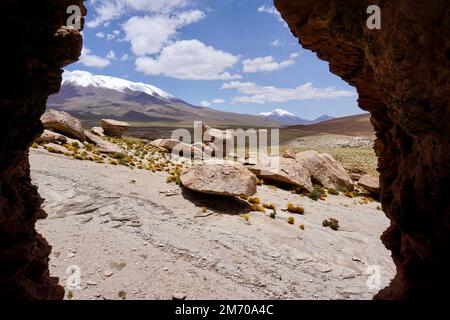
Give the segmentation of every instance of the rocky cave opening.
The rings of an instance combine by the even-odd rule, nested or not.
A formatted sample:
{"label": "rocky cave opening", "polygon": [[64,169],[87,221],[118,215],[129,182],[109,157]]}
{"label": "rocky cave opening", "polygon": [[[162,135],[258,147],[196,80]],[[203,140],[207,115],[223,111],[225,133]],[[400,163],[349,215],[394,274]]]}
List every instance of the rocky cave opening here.
{"label": "rocky cave opening", "polygon": [[[389,286],[378,293],[377,299],[433,298],[450,283],[446,273],[450,266],[450,207],[448,199],[450,155],[448,148],[450,137],[449,127],[450,119],[448,93],[449,88],[450,4],[444,0],[433,0],[424,2],[371,0],[349,0],[344,2],[332,0],[275,0],[275,5],[303,47],[316,52],[319,58],[329,62],[331,71],[358,89],[360,108],[370,112],[377,137],[375,148],[379,159],[382,207],[392,224],[382,236],[383,242],[391,252],[398,273]],[[77,29],[65,27],[69,5],[78,5],[86,15],[82,0],[6,1],[1,2],[0,7],[5,14],[0,23],[8,44],[8,49],[0,52],[3,63],[3,85],[0,90],[0,267],[0,297],[18,299],[62,299],[65,291],[49,273],[48,264],[51,247],[35,229],[36,220],[46,218],[46,213],[40,208],[42,201],[30,178],[28,150],[34,139],[43,129],[39,118],[44,111],[48,96],[59,91],[63,67],[77,60],[81,52],[83,38]],[[375,4],[381,6],[383,23],[381,30],[366,29],[366,7]]]}

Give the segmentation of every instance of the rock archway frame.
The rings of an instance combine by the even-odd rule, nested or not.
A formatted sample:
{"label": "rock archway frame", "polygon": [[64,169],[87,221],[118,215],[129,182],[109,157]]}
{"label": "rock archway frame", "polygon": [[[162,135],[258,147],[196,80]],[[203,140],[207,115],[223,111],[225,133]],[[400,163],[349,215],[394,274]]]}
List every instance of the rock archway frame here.
{"label": "rock archway frame", "polygon": [[[380,239],[391,252],[398,273],[390,284],[376,295],[374,299],[397,299],[432,298],[447,290],[450,281],[446,273],[450,266],[450,109],[449,105],[450,71],[450,2],[443,0],[417,1],[401,0],[394,1],[379,0],[275,0],[275,5],[293,33],[303,47],[317,53],[319,58],[329,62],[331,72],[337,75],[357,89],[359,96],[358,101],[360,108],[371,113],[371,120],[376,132],[375,150],[377,155],[380,178],[382,207],[391,223]],[[366,22],[368,18],[367,7],[377,4],[381,9],[381,30],[368,30]]]}
{"label": "rock archway frame", "polygon": [[[383,243],[390,249],[397,268],[397,274],[390,286],[378,292],[377,299],[432,298],[448,287],[450,281],[447,274],[450,264],[450,222],[449,179],[450,151],[449,113],[450,6],[447,0],[433,0],[414,3],[407,0],[388,1],[384,0],[275,0],[275,5],[303,47],[316,52],[319,58],[330,62],[330,70],[358,89],[360,107],[372,114],[371,120],[377,133],[376,150],[379,160],[382,206],[392,224],[382,236]],[[28,149],[34,139],[43,129],[39,119],[44,110],[48,96],[60,90],[62,67],[76,61],[81,53],[82,39],[79,31],[63,27],[67,19],[66,8],[71,5],[78,5],[86,15],[82,0],[64,0],[22,1],[4,0],[0,3],[0,9],[6,16],[0,22],[4,37],[8,47],[1,51],[3,85],[0,93],[0,297],[19,299],[63,299],[64,289],[58,285],[58,279],[50,277],[48,269],[50,246],[34,227],[37,220],[47,215],[40,207],[42,200],[31,182],[28,158]],[[377,4],[382,8],[382,30],[369,30],[365,28],[367,6]]]}

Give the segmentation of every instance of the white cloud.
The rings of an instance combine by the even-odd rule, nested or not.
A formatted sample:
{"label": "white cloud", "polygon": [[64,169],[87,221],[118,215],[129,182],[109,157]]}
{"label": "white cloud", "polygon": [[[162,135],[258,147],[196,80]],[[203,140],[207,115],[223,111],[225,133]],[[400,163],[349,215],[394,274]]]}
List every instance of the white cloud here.
{"label": "white cloud", "polygon": [[105,38],[105,33],[101,32],[97,32],[99,33],[96,33],[96,37],[101,38],[101,39]]}
{"label": "white cloud", "polygon": [[257,58],[253,59],[247,59],[243,61],[243,72],[248,73],[264,72],[268,72],[280,70],[285,68],[295,63],[295,59],[299,56],[295,54],[291,54],[288,60],[280,62],[276,62],[272,56],[262,57]]}
{"label": "white cloud", "polygon": [[116,60],[116,56],[114,51],[112,50],[110,50],[106,56],[106,59],[111,60]]}
{"label": "white cloud", "polygon": [[281,15],[274,6],[266,6],[264,5],[258,8],[258,12],[262,13],[266,13],[275,16],[279,21],[284,22],[284,21],[281,16]]}
{"label": "white cloud", "polygon": [[141,56],[148,54],[153,54],[157,53],[173,39],[177,35],[177,30],[185,26],[202,20],[205,16],[204,12],[197,10],[192,10],[188,11],[185,11],[177,15],[168,16],[166,15],[157,15],[140,17],[136,16],[132,17],[122,25],[125,33],[125,40],[131,43],[132,50],[136,55]]}
{"label": "white cloud", "polygon": [[189,0],[91,0],[90,4],[95,14],[94,19],[87,22],[87,26],[91,28],[99,27],[99,25],[107,23],[118,18],[127,12],[133,12],[140,11],[148,13],[152,13],[171,12],[175,9],[184,7],[188,5]]}
{"label": "white cloud", "polygon": [[83,48],[81,54],[79,61],[79,62],[88,67],[92,67],[101,68],[108,66],[110,62],[108,59],[98,56],[91,54],[91,50],[87,48]]}
{"label": "white cloud", "polygon": [[119,59],[122,61],[126,61],[130,60],[130,56],[127,54],[123,54],[121,58]]}
{"label": "white cloud", "polygon": [[185,40],[178,41],[164,48],[157,58],[143,57],[136,58],[136,70],[144,73],[148,75],[162,75],[184,80],[227,80],[240,79],[241,75],[232,75],[227,70],[235,65],[238,61],[239,57],[223,51],[217,50],[212,47],[208,46],[197,40]]}
{"label": "white cloud", "polygon": [[221,98],[217,98],[219,99],[215,99],[210,102],[205,100],[200,103],[201,106],[206,107],[210,107],[212,103],[213,104],[222,104],[226,102],[226,100]]}
{"label": "white cloud", "polygon": [[282,46],[282,41],[278,39],[276,39],[269,44],[272,46],[277,47]]}
{"label": "white cloud", "polygon": [[251,82],[232,81],[222,85],[221,89],[235,89],[243,95],[233,98],[233,103],[253,104],[278,103],[283,103],[291,101],[297,101],[313,99],[331,99],[341,97],[347,97],[354,96],[355,92],[344,90],[338,90],[334,87],[318,88],[314,87],[311,82],[294,88],[278,88],[271,86],[260,86]]}

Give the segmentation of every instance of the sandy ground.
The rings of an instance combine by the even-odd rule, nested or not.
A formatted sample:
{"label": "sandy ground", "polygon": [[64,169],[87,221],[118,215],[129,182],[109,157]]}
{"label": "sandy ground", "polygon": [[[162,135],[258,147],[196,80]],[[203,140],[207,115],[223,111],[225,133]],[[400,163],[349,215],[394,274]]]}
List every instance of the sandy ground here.
{"label": "sandy ground", "polygon": [[[389,224],[383,212],[377,209],[378,203],[358,204],[351,198],[330,195],[326,201],[314,201],[286,191],[265,186],[258,187],[258,196],[264,202],[273,203],[278,207],[276,220],[269,218],[269,209],[265,214],[252,212],[248,223],[238,215],[247,211],[247,205],[242,201],[207,196],[181,190],[178,186],[166,183],[166,174],[77,160],[39,150],[31,149],[30,156],[33,182],[39,187],[39,191],[46,200],[44,205],[49,217],[38,222],[37,228],[53,246],[50,264],[52,275],[59,277],[62,285],[75,276],[66,272],[72,267],[79,268],[81,284],[78,289],[65,289],[73,299],[171,299],[174,295],[194,299],[370,299],[377,291],[367,287],[367,268],[372,265],[379,266],[382,287],[394,276],[394,266],[379,237]],[[283,211],[288,202],[304,206],[306,210],[305,215],[291,214]],[[322,221],[331,217],[338,219],[342,228],[338,232],[322,226]],[[287,216],[295,216],[295,225],[287,224]],[[299,229],[299,224],[304,224],[305,230]]]}

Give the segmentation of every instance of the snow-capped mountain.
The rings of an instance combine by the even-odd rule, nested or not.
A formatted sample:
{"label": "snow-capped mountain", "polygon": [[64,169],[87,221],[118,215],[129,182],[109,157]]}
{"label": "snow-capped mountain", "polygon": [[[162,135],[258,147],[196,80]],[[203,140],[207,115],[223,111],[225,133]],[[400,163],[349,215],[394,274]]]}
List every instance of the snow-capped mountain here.
{"label": "snow-capped mountain", "polygon": [[218,124],[268,126],[277,126],[279,123],[269,122],[260,116],[231,113],[192,105],[152,85],[138,82],[133,82],[115,77],[94,74],[84,71],[64,71],[62,85],[59,93],[49,97],[47,104],[49,108],[65,111],[85,121],[97,121],[103,118],[112,118],[131,122],[148,123],[170,123],[178,126],[186,124],[192,125],[192,121],[202,120],[211,124]]}
{"label": "snow-capped mountain", "polygon": [[324,115],[314,120],[309,120],[298,117],[291,113],[285,110],[281,109],[276,109],[271,112],[264,112],[259,114],[267,120],[280,122],[281,124],[288,125],[303,125],[319,123],[325,121],[329,120],[334,118],[327,115]]}
{"label": "snow-capped mountain", "polygon": [[283,124],[288,125],[306,124],[309,121],[300,118],[285,110],[281,109],[275,109],[274,111],[270,112],[264,112],[259,114],[265,118],[265,119],[279,122]]}
{"label": "snow-capped mountain", "polygon": [[133,82],[116,77],[97,75],[84,71],[65,71],[63,74],[63,78],[62,85],[65,86],[69,85],[86,88],[86,87],[109,89],[124,93],[128,91],[135,92],[141,92],[151,96],[157,97],[166,100],[171,101],[178,100],[173,96],[166,92],[154,86],[148,84],[137,82]]}

